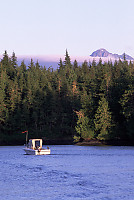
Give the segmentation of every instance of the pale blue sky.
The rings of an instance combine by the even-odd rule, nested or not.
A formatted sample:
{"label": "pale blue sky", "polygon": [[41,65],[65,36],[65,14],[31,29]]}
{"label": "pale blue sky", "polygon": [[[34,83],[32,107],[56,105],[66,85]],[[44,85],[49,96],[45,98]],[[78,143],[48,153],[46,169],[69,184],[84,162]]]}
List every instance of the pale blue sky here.
{"label": "pale blue sky", "polygon": [[0,54],[2,54],[6,49],[9,55],[14,51],[18,55],[64,55],[66,48],[68,49],[70,56],[88,56],[94,51],[100,48],[105,48],[110,52],[119,54],[126,53],[134,57],[134,0],[5,0],[7,1],[0,0],[0,39]]}

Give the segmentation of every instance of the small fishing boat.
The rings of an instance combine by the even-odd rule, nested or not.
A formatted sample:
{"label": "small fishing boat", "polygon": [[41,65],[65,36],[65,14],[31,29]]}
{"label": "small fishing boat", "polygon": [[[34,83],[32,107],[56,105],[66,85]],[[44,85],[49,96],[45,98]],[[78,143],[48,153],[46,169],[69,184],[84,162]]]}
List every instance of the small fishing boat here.
{"label": "small fishing boat", "polygon": [[50,154],[50,150],[48,146],[47,149],[43,149],[42,146],[42,139],[30,139],[28,143],[28,145],[27,143],[24,149],[24,152],[25,150],[26,154],[31,155],[46,155]]}

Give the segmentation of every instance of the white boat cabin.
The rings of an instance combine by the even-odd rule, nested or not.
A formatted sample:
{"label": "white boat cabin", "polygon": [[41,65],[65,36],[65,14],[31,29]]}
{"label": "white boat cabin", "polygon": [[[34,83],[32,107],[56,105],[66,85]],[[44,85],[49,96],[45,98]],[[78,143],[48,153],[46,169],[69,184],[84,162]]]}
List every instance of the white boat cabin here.
{"label": "white boat cabin", "polygon": [[43,149],[42,146],[42,139],[30,139],[29,142],[24,149],[24,152],[25,150],[26,154],[31,155],[46,155],[50,154],[50,150],[48,146],[47,149]]}
{"label": "white boat cabin", "polygon": [[42,139],[30,139],[28,144],[27,147],[27,148],[36,150],[37,149],[42,149]]}

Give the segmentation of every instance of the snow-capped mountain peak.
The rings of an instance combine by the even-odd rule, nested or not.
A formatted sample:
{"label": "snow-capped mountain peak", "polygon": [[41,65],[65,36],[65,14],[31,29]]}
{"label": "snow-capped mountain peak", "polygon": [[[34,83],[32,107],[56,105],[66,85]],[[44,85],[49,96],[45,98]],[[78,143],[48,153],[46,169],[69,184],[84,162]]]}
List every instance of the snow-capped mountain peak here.
{"label": "snow-capped mountain peak", "polygon": [[[106,50],[107,49],[102,48],[100,49],[99,49],[93,52],[90,56],[93,57],[107,58],[116,59],[114,60],[119,59],[124,59],[124,52],[122,55],[114,54],[111,53]],[[126,54],[125,55],[125,59],[128,60],[134,60],[134,58],[133,58],[130,56]]]}

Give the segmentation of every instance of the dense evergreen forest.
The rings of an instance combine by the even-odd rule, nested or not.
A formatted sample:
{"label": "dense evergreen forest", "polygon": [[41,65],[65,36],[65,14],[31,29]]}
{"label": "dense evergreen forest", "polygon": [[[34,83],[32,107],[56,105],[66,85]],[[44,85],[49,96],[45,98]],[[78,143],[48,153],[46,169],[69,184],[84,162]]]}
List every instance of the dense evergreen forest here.
{"label": "dense evergreen forest", "polygon": [[55,70],[51,67],[47,69],[43,66],[40,66],[39,62],[34,63],[32,59],[28,66],[26,66],[24,61],[21,62],[20,66],[17,65],[17,58],[14,52],[10,58],[5,50],[5,52],[0,62],[0,144],[23,144],[25,141],[25,135],[21,133],[27,129],[31,138],[39,137],[45,140],[73,140],[78,141],[82,139],[96,139],[104,141],[109,140],[128,140],[132,141],[134,137],[134,63],[130,61],[129,64],[126,60],[124,54],[124,61],[119,60],[112,63],[113,62],[102,63],[101,59],[97,64],[94,59],[92,63],[85,61],[80,67],[76,59],[72,65],[67,49],[64,61],[59,60],[59,67]]}

